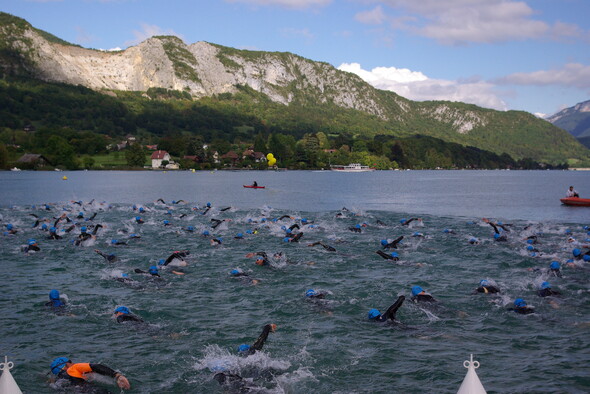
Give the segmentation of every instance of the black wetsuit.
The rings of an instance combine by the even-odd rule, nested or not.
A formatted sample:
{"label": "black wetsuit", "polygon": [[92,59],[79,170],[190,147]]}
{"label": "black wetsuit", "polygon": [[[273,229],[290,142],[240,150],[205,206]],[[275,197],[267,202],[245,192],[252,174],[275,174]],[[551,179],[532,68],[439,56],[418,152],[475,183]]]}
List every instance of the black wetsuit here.
{"label": "black wetsuit", "polygon": [[412,221],[419,220],[419,218],[410,218],[410,219],[402,223],[403,226],[408,226]]}
{"label": "black wetsuit", "polygon": [[300,239],[303,235],[303,233],[299,233],[297,234],[293,237],[289,239],[289,242],[299,242]]}
{"label": "black wetsuit", "polygon": [[225,221],[226,220],[214,219],[215,218],[209,220],[214,223],[211,227],[214,229],[216,229],[219,225]]}
{"label": "black wetsuit", "polygon": [[283,219],[288,218],[290,219],[292,217],[289,215],[284,215],[282,216],[276,220],[279,221]]}
{"label": "black wetsuit", "polygon": [[184,251],[177,251],[171,254],[165,261],[163,265],[166,266],[175,259],[184,260],[182,259],[190,254],[190,251],[186,250]]}
{"label": "black wetsuit", "polygon": [[58,240],[63,238],[55,232],[50,232],[49,237],[48,235],[47,239],[54,240]]}
{"label": "black wetsuit", "polygon": [[436,299],[434,299],[432,295],[425,293],[427,294],[419,294],[413,297],[412,296],[412,301],[417,302],[437,302]]}
{"label": "black wetsuit", "polygon": [[308,246],[312,246],[321,245],[325,250],[333,252],[337,250],[334,247],[327,245],[320,241],[313,243],[308,245]]}
{"label": "black wetsuit", "polygon": [[388,320],[395,321],[395,318],[397,311],[402,305],[406,297],[402,295],[398,297],[398,298],[387,310],[385,313],[380,315],[377,318],[373,319],[380,322],[384,322]]}
{"label": "black wetsuit", "polygon": [[561,294],[561,293],[550,288],[546,288],[544,289],[538,290],[537,294],[541,297],[556,296],[562,295]]}
{"label": "black wetsuit", "polygon": [[261,334],[260,335],[253,345],[245,352],[244,352],[246,356],[254,354],[257,351],[261,350],[264,344],[268,337],[268,336],[272,329],[271,324],[268,324],[264,326],[264,327]]}
{"label": "black wetsuit", "polygon": [[487,286],[479,286],[476,290],[476,292],[481,293],[491,294],[500,293],[500,291],[497,287],[489,285],[485,285]]}
{"label": "black wetsuit", "polygon": [[398,261],[399,259],[399,257],[392,256],[391,254],[388,254],[380,250],[379,250],[375,252],[380,255],[383,258],[389,260]]}
{"label": "black wetsuit", "polygon": [[359,227],[349,227],[348,229],[353,232],[360,233],[362,232],[361,228]]}
{"label": "black wetsuit", "polygon": [[97,250],[94,251],[101,256],[107,261],[109,262],[113,262],[117,260],[117,259],[116,255],[112,254],[106,254],[97,249]]}
{"label": "black wetsuit", "polygon": [[289,230],[293,231],[291,230],[295,229],[300,229],[300,226],[296,223],[292,225],[289,228]]}
{"label": "black wetsuit", "polygon": [[384,249],[391,249],[389,248],[397,249],[397,247],[398,243],[402,241],[404,237],[405,236],[401,236],[391,242],[384,245],[383,246]]}
{"label": "black wetsuit", "polygon": [[41,250],[39,246],[37,245],[26,245],[28,246],[24,246],[22,249],[23,252],[28,253],[29,251],[33,251],[37,252]]}
{"label": "black wetsuit", "polygon": [[534,313],[534,308],[527,306],[523,306],[525,307],[520,307],[508,308],[509,311],[514,311],[515,313],[522,314],[530,314]]}
{"label": "black wetsuit", "polygon": [[127,322],[131,322],[142,323],[145,321],[144,320],[137,316],[132,314],[122,314],[118,316],[117,315],[116,319],[118,323]]}

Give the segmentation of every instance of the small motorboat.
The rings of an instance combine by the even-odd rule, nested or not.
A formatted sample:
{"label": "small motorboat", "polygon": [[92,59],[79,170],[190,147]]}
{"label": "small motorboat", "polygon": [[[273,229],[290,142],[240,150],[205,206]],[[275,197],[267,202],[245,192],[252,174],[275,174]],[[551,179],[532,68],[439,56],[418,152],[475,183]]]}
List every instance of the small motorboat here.
{"label": "small motorboat", "polygon": [[577,197],[566,197],[568,198],[564,198],[560,199],[561,203],[565,205],[574,206],[590,206],[590,199],[586,199]]}
{"label": "small motorboat", "polygon": [[265,189],[265,186],[261,186],[247,185],[243,185],[244,188],[261,189]]}

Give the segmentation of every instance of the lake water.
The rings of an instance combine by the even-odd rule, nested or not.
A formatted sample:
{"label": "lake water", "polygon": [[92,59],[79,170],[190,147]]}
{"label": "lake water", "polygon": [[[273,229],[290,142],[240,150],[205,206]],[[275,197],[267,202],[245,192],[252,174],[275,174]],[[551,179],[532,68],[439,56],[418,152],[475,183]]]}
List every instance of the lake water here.
{"label": "lake water", "polygon": [[[194,393],[239,392],[239,388],[222,386],[212,378],[219,369],[242,376],[252,392],[289,393],[327,393],[456,392],[467,370],[461,365],[472,352],[481,365],[477,373],[488,392],[551,392],[584,393],[590,391],[590,306],[589,265],[581,261],[565,266],[574,248],[590,244],[585,226],[590,225],[590,208],[563,207],[558,201],[573,184],[583,197],[590,195],[590,173],[569,171],[409,171],[348,174],[325,171],[203,172],[0,172],[0,220],[17,228],[18,234],[0,236],[3,270],[0,335],[0,352],[16,364],[12,372],[24,393],[51,393],[57,390],[46,382],[50,364],[54,357],[66,356],[77,362],[99,362],[124,372],[136,393]],[[181,276],[162,268],[160,281],[134,272],[135,268],[145,270],[176,250],[191,251]],[[64,211],[79,225],[60,240],[47,240],[47,233],[32,226],[36,219],[31,214],[54,221]],[[385,310],[402,294],[408,297],[396,316],[400,324],[375,323],[366,319],[369,308]],[[237,345],[254,343],[266,323],[278,324],[262,351],[248,357],[238,356]],[[383,260],[377,253],[382,239],[393,239],[401,235],[405,237],[398,251],[401,261]],[[50,289],[58,289],[68,300],[68,314],[56,314],[44,307]],[[147,322],[141,326],[113,321],[113,309],[124,304]],[[411,286],[420,285],[439,301],[435,307],[410,302]],[[480,220],[483,216],[509,225],[508,242],[493,242],[493,228]],[[95,240],[74,246],[82,225],[103,224]],[[499,296],[471,294],[481,279],[493,280],[503,292]],[[507,310],[517,296],[525,299],[537,312],[526,317]],[[283,253],[282,258],[270,258],[272,266],[257,266],[247,252]],[[563,295],[550,299],[537,296],[538,285],[547,280]],[[297,223],[304,235],[299,243],[285,242],[285,228]],[[257,286],[228,274],[237,267],[260,281]],[[20,249],[31,237],[37,240],[42,251],[28,254]],[[327,293],[324,301],[310,302],[304,293],[311,288]],[[553,260],[562,263],[562,278],[551,276],[547,269]],[[133,205],[145,207],[144,224],[135,224]],[[526,236],[537,235],[536,256],[527,251]],[[118,261],[108,264],[94,249],[117,255]],[[241,187],[255,180],[267,189],[253,190]],[[336,252],[308,245],[318,241],[334,247]],[[81,210],[86,218],[98,212],[93,222],[74,218]],[[409,226],[400,225],[401,218],[421,217]],[[210,237],[222,237],[222,245],[210,246]],[[127,272],[132,282],[115,280]],[[212,219],[227,220],[214,229]],[[301,217],[313,222],[313,226],[301,224]],[[129,244],[112,246],[113,239]],[[206,202],[213,208],[202,215]],[[349,230],[360,224],[361,233]],[[480,244],[468,243],[475,236]],[[131,232],[142,238],[129,239]],[[245,239],[234,239],[239,231]]]}

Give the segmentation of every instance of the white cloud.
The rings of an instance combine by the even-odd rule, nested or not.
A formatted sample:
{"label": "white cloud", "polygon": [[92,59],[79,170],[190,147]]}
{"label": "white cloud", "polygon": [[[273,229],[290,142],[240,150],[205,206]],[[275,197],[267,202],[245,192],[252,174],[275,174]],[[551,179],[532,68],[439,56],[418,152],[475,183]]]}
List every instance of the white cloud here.
{"label": "white cloud", "polygon": [[590,66],[577,63],[569,63],[559,69],[549,70],[542,70],[526,73],[515,73],[498,79],[494,82],[500,84],[527,85],[538,86],[558,85],[577,88],[586,91],[590,93]]}
{"label": "white cloud", "polygon": [[363,69],[359,63],[343,63],[338,69],[356,74],[371,85],[379,89],[392,91],[406,98],[417,101],[434,100],[440,100],[470,103],[484,107],[500,110],[507,110],[507,105],[494,91],[494,85],[478,79],[462,81],[455,81],[431,79],[421,72],[391,67],[377,67],[369,71]]}
{"label": "white cloud", "polygon": [[[491,43],[515,40],[537,39],[547,37],[555,38],[568,37],[580,37],[589,35],[576,25],[557,21],[553,26],[542,21],[535,19],[535,11],[523,1],[505,0],[375,0],[380,4],[373,10],[357,14],[356,19],[364,24],[386,23],[393,29],[400,29],[437,40],[442,44],[451,45],[470,43]],[[388,15],[381,9],[380,5],[387,6],[393,15]],[[368,17],[375,14],[373,18]]]}
{"label": "white cloud", "polygon": [[254,5],[259,5],[263,6],[274,5],[290,8],[294,8],[298,9],[309,8],[315,6],[324,6],[332,2],[332,0],[225,0],[226,2],[233,3],[244,3]]}
{"label": "white cloud", "polygon": [[142,23],[141,26],[142,30],[133,30],[134,39],[125,42],[124,46],[130,46],[135,45],[151,37],[155,36],[166,35],[171,36],[175,36],[183,39],[183,36],[174,32],[173,30],[169,29],[163,29],[159,26]]}

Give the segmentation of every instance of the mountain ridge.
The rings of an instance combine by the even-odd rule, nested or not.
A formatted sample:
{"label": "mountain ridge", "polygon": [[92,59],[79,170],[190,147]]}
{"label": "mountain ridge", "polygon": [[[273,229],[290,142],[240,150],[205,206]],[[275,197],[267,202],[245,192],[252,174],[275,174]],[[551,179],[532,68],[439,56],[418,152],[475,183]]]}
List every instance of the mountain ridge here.
{"label": "mountain ridge", "polygon": [[[155,36],[122,51],[108,52],[76,46],[35,28],[23,19],[0,12],[0,66],[4,74],[27,75],[44,81],[80,85],[109,94],[130,91],[146,92],[149,88],[163,88],[188,93],[194,99],[198,100],[218,95],[238,93],[243,85],[263,95],[273,102],[288,106],[339,108],[358,111],[377,118],[383,126],[376,129],[361,132],[373,134],[386,133],[399,136],[421,134],[493,151],[499,154],[507,153],[516,158],[528,157],[549,162],[589,160],[590,152],[564,131],[527,113],[518,111],[500,112],[462,103],[442,101],[413,102],[394,93],[376,89],[354,74],[341,71],[324,62],[316,62],[288,52],[247,51],[201,41],[188,45],[175,36]],[[324,122],[331,122],[330,114],[326,113]]]}

